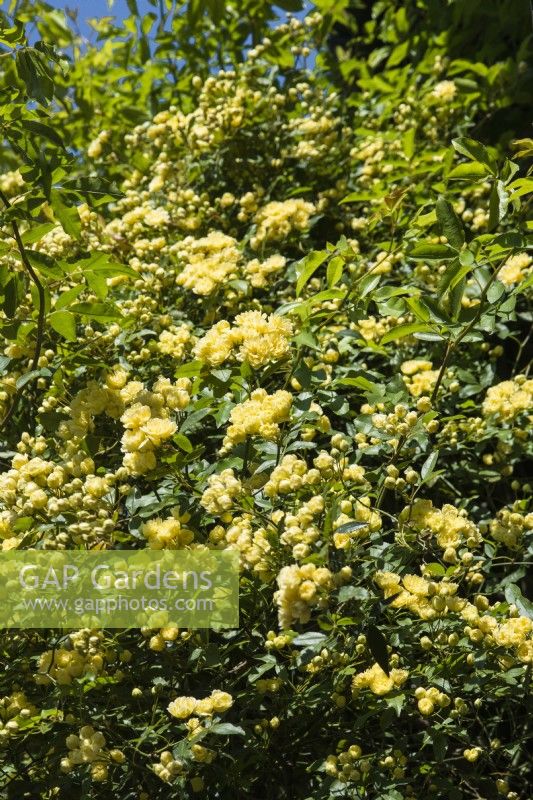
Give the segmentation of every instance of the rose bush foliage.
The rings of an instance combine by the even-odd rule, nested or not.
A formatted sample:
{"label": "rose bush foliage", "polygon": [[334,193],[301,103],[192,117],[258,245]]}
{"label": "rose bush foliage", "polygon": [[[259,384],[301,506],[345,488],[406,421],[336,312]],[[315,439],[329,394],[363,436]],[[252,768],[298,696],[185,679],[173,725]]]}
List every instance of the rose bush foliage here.
{"label": "rose bush foliage", "polygon": [[[533,614],[525,593],[532,524],[528,475],[533,389],[528,360],[533,272],[527,249],[530,140],[524,138],[520,116],[507,128],[497,125],[532,83],[527,44],[457,57],[452,32],[430,37],[418,4],[377,3],[363,21],[346,2],[319,2],[301,14],[301,3],[190,3],[174,13],[169,3],[142,18],[133,2],[122,28],[113,18],[94,20],[97,44],[84,43],[74,20],[39,2],[2,11],[1,331],[2,335],[0,534],[2,549],[236,548],[241,558],[240,628],[226,631],[162,629],[1,632],[0,785],[5,798],[149,798],[205,796],[211,798],[526,798],[530,792],[527,757]],[[497,36],[493,11],[473,3],[475,21]],[[41,39],[23,31],[34,21]]]}

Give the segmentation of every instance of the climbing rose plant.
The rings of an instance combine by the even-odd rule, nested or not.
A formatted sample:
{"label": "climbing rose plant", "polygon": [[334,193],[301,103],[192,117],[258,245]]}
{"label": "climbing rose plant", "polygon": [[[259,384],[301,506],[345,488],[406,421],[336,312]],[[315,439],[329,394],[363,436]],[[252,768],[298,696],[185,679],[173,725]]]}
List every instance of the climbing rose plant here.
{"label": "climbing rose plant", "polygon": [[[532,147],[520,109],[531,85],[527,33],[511,4],[448,3],[374,3],[368,18],[344,0],[223,3],[156,3],[144,17],[131,1],[127,20],[93,19],[94,43],[85,40],[73,11],[66,15],[44,2],[6,4],[0,15],[1,144],[0,149],[1,434],[0,539],[1,550],[236,549],[240,560],[240,626],[229,630],[150,629],[8,630],[0,633],[0,795],[11,800],[79,797],[154,800],[170,797],[407,800],[529,797],[528,706],[533,656],[533,606],[526,597],[533,525],[527,467],[533,411],[533,385],[528,362],[533,271],[527,239]],[[486,31],[485,52],[455,52],[467,25]],[[437,5],[449,33],[430,30],[429,10]],[[512,24],[519,43],[502,48],[499,32]]]}

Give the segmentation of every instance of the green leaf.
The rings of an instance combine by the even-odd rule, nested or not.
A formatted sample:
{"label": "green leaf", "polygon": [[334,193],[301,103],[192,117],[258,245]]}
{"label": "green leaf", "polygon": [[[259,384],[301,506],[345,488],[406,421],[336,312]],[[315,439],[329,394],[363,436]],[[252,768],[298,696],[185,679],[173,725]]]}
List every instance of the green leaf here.
{"label": "green leaf", "polygon": [[485,165],[491,173],[495,173],[495,164],[484,145],[477,141],[466,137],[461,137],[452,141],[452,145],[457,152],[473,161],[479,162]]}
{"label": "green leaf", "polygon": [[352,202],[360,202],[369,200],[374,198],[373,197],[372,193],[366,192],[352,192],[342,199],[339,204],[342,204]]}
{"label": "green leaf", "polygon": [[41,375],[41,369],[36,369],[28,372],[24,374],[18,378],[15,385],[17,390],[22,389],[25,385]]}
{"label": "green leaf", "polygon": [[477,180],[486,178],[490,174],[490,170],[483,164],[474,160],[473,162],[463,163],[455,167],[448,173],[447,178],[450,179]]}
{"label": "green leaf", "polygon": [[328,263],[326,274],[328,288],[331,288],[337,284],[341,279],[345,262],[341,256],[334,256]]}
{"label": "green leaf", "polygon": [[46,138],[54,144],[62,148],[64,147],[63,141],[57,131],[48,125],[36,120],[23,120],[21,124],[27,130],[38,135]]}
{"label": "green leaf", "polygon": [[173,438],[173,441],[185,452],[190,454],[193,450],[193,446],[189,439],[185,435],[180,433],[176,433]]}
{"label": "green leaf", "polygon": [[72,341],[76,340],[76,320],[74,314],[68,311],[63,311],[57,310],[49,315],[48,320],[53,329],[67,340]]}
{"label": "green leaf", "polygon": [[387,67],[392,67],[397,65],[401,63],[407,55],[409,51],[410,44],[410,40],[406,38],[406,40],[397,45],[393,50],[387,62]]}
{"label": "green leaf", "polygon": [[406,302],[409,307],[415,316],[418,320],[424,322],[428,322],[431,316],[430,311],[421,300],[417,297],[413,297],[406,298]]}
{"label": "green leaf", "polygon": [[515,584],[510,584],[505,587],[505,597],[508,603],[516,605],[521,615],[533,620],[533,603],[523,595],[519,587]]}
{"label": "green leaf", "polygon": [[442,763],[445,759],[446,753],[448,745],[448,737],[441,731],[433,730],[431,733],[434,754],[436,762]]}
{"label": "green leaf", "polygon": [[139,278],[139,274],[129,266],[120,264],[112,259],[107,253],[95,252],[88,257],[77,262],[77,266],[81,269],[83,273],[89,272],[96,273],[100,273],[109,277],[113,277],[123,275]]}
{"label": "green leaf", "polygon": [[490,197],[489,206],[489,230],[493,230],[502,220],[506,216],[509,203],[509,196],[502,181],[498,180],[493,183]]}
{"label": "green leaf", "polygon": [[370,392],[375,391],[379,388],[378,385],[361,376],[356,377],[344,377],[336,380],[336,384],[356,387],[362,389],[363,391]]}
{"label": "green leaf", "polygon": [[533,193],[533,179],[529,178],[518,178],[506,187],[511,191],[510,201],[512,201],[526,195]]}
{"label": "green leaf", "polygon": [[490,304],[497,303],[500,298],[505,294],[506,288],[504,284],[498,280],[495,280],[493,284],[489,288],[487,292],[487,299]]}
{"label": "green leaf", "polygon": [[380,341],[381,345],[406,337],[418,332],[431,332],[432,330],[430,325],[423,323],[408,323],[397,326],[384,334]]}
{"label": "green leaf", "polygon": [[216,723],[206,730],[210,733],[220,735],[245,735],[245,731],[242,727],[229,723]]}
{"label": "green leaf", "polygon": [[96,295],[99,300],[105,300],[109,291],[105,275],[95,272],[85,270],[84,275],[88,285],[93,293]]}
{"label": "green leaf", "polygon": [[38,241],[42,238],[55,227],[55,223],[43,223],[27,231],[20,236],[24,245],[32,244]]}
{"label": "green leaf", "polygon": [[432,562],[424,565],[424,572],[426,572],[433,576],[438,577],[442,577],[445,575],[446,571],[445,567],[441,564],[437,562]]}
{"label": "green leaf", "polygon": [[100,303],[95,303],[83,302],[71,306],[70,310],[74,313],[102,321],[114,321],[121,318],[121,315],[116,307],[110,304]]}
{"label": "green leaf", "polygon": [[196,360],[187,363],[180,366],[175,370],[174,375],[177,378],[184,377],[188,377],[190,378],[195,377],[201,374],[204,363],[200,360]]}
{"label": "green leaf", "polygon": [[337,528],[335,528],[335,533],[348,533],[363,529],[368,527],[368,523],[360,522],[351,522],[344,524]]}
{"label": "green leaf", "polygon": [[446,271],[441,282],[439,289],[442,294],[448,289],[451,293],[455,288],[472,270],[475,266],[475,263],[470,264],[466,263],[461,266],[461,259],[456,263],[452,264]]}
{"label": "green leaf", "polygon": [[368,646],[370,651],[375,660],[387,675],[389,675],[390,667],[387,643],[383,633],[375,625],[371,624],[365,630]]}
{"label": "green leaf", "polygon": [[55,279],[60,279],[64,277],[64,273],[59,264],[54,258],[42,252],[33,250],[26,250],[25,253],[32,266],[37,269],[40,273],[48,278]]}
{"label": "green leaf", "polygon": [[[449,297],[449,303],[452,320],[457,320],[462,306],[461,304],[466,284],[466,280],[462,276],[458,281],[456,276],[451,283],[454,285],[450,286]],[[463,267],[462,270],[469,269]]]}
{"label": "green leaf", "polygon": [[311,631],[306,633],[299,635],[292,640],[292,644],[298,647],[315,647],[322,646],[327,637],[324,633]]}
{"label": "green leaf", "polygon": [[461,251],[459,255],[459,260],[461,265],[470,267],[475,264],[475,256],[470,250],[466,249]]}
{"label": "green leaf", "polygon": [[414,155],[415,149],[415,137],[416,133],[415,128],[410,128],[403,134],[402,139],[402,148],[406,158],[410,161]]}
{"label": "green leaf", "polygon": [[24,25],[19,19],[13,19],[13,23],[10,27],[6,27],[4,23],[4,18],[0,22],[0,42],[4,43],[10,46],[17,44],[26,44],[26,39],[24,31]]}
{"label": "green leaf", "polygon": [[20,284],[17,276],[15,275],[6,283],[4,290],[3,308],[4,312],[8,318],[13,319],[20,301]]}
{"label": "green leaf", "polygon": [[324,262],[328,255],[327,251],[323,250],[324,251],[313,251],[298,263],[296,269],[297,276],[296,289],[296,295],[299,296],[306,283],[307,283],[314,273],[321,265]]}
{"label": "green leaf", "polygon": [[338,595],[338,599],[339,603],[342,603],[352,599],[363,601],[368,599],[370,593],[364,587],[347,585],[340,588]]}
{"label": "green leaf", "polygon": [[425,214],[417,214],[413,221],[413,225],[418,228],[422,228],[427,227],[436,223],[437,219],[435,210],[434,209],[429,212]]}
{"label": "green leaf", "polygon": [[421,468],[421,477],[423,481],[428,480],[431,476],[435,468],[438,458],[439,452],[435,449],[428,457],[425,461]]}
{"label": "green leaf", "polygon": [[437,218],[442,227],[443,233],[450,245],[457,250],[461,248],[465,241],[465,237],[462,225],[452,206],[443,196],[439,196],[436,205],[436,212]]}
{"label": "green leaf", "polygon": [[264,674],[269,671],[277,665],[277,660],[272,654],[268,654],[261,659],[262,663],[256,667],[252,669],[248,675],[248,682],[253,683],[259,679]]}
{"label": "green leaf", "polygon": [[52,208],[55,216],[61,224],[65,233],[77,240],[81,237],[81,222],[78,211],[76,206],[69,206],[64,201],[61,192],[57,190],[52,190],[50,195]]}
{"label": "green leaf", "polygon": [[59,310],[69,306],[71,302],[75,299],[85,290],[85,286],[82,283],[69,289],[61,293],[54,304],[54,309]]}
{"label": "green leaf", "polygon": [[382,275],[378,274],[369,274],[362,279],[360,283],[360,297],[362,298],[366,296],[370,293],[377,287],[381,280]]}
{"label": "green leaf", "polygon": [[385,701],[387,705],[393,708],[396,712],[397,717],[401,717],[401,712],[406,698],[405,694],[401,693],[393,696],[386,696]]}
{"label": "green leaf", "polygon": [[15,59],[16,67],[19,78],[25,84],[27,96],[45,105],[53,96],[54,86],[51,72],[44,56],[33,48],[26,48],[20,49],[16,52]]}
{"label": "green leaf", "polygon": [[420,260],[445,260],[453,258],[457,256],[456,250],[444,244],[436,244],[429,242],[423,242],[415,246],[407,255],[410,258]]}

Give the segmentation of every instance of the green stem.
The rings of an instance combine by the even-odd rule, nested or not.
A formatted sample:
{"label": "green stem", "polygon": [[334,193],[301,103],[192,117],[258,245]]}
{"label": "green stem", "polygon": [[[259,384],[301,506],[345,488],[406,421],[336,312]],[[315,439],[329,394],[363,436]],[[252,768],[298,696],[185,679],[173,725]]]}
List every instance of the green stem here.
{"label": "green stem", "polygon": [[[19,251],[22,263],[37,291],[39,302],[37,326],[35,347],[31,365],[32,371],[37,369],[43,342],[45,321],[45,292],[44,287],[32,266],[27,256],[18,225],[15,219],[11,219],[11,224],[13,235]],[[0,425],[0,432],[5,427],[13,415],[19,400],[20,392],[16,391],[11,405]],[[12,207],[8,199],[4,193],[0,190],[0,198],[8,210]]]}
{"label": "green stem", "polygon": [[445,353],[431,397],[432,404],[436,400],[438,392],[451,357],[460,343],[479,321],[484,310],[484,304],[490,287],[495,281],[500,270],[505,262],[502,262],[498,268],[493,273],[483,289],[480,299],[477,312],[473,318],[459,334],[455,340],[450,339],[447,344]]}

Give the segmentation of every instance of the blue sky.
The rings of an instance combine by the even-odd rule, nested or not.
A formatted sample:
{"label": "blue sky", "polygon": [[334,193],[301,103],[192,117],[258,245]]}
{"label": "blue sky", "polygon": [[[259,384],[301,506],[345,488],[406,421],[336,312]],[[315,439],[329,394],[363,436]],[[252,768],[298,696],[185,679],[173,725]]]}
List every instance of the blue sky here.
{"label": "blue sky", "polygon": [[[78,10],[79,20],[82,22],[89,18],[109,16],[113,15],[120,18],[124,18],[130,13],[127,6],[126,0],[117,0],[111,4],[106,0],[47,0],[54,7],[60,9],[67,7],[71,9]],[[145,13],[150,10],[154,10],[153,6],[146,0],[137,0],[137,4],[141,13]]]}
{"label": "blue sky", "polygon": [[[87,20],[91,18],[98,18],[108,16],[114,16],[120,19],[124,18],[130,14],[126,0],[93,0],[48,0],[49,4],[58,9],[63,9],[67,8],[78,11],[78,24],[82,32],[90,36],[91,29],[87,27]],[[141,14],[158,10],[147,0],[137,0],[137,5]],[[284,13],[279,9],[281,17]]]}
{"label": "blue sky", "polygon": [[[85,39],[94,44],[97,40],[97,33],[88,23],[89,19],[113,16],[120,21],[131,14],[126,0],[46,0],[50,5],[59,10],[77,11],[77,26]],[[150,11],[157,14],[159,10],[159,3],[154,4],[148,0],[136,0],[137,7],[141,15],[145,14]],[[304,6],[304,11],[298,13],[294,16],[303,17],[311,4],[307,2]],[[31,42],[36,32],[32,30],[30,25],[27,31]],[[277,11],[280,19],[285,18],[285,12],[278,6]],[[68,19],[68,25],[72,27],[72,22]],[[313,65],[308,61],[308,67]],[[4,4],[0,0],[0,6]],[[314,61],[314,55],[310,58]]]}
{"label": "blue sky", "polygon": [[[94,38],[94,31],[92,36],[91,33],[92,29],[87,24],[87,20],[91,18],[99,18],[108,16],[112,16],[122,19],[130,14],[126,0],[116,0],[110,3],[109,0],[47,0],[51,5],[58,9],[63,9],[67,8],[78,11],[78,24],[82,33],[86,35],[90,38]],[[141,14],[156,10],[147,0],[137,0],[137,5]]]}

